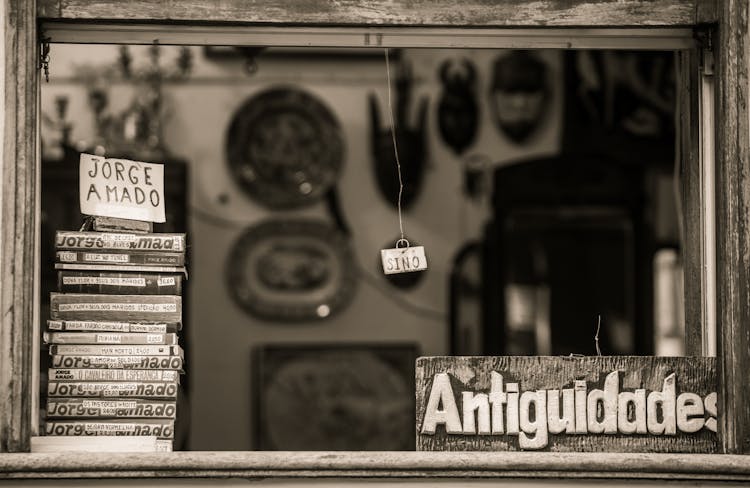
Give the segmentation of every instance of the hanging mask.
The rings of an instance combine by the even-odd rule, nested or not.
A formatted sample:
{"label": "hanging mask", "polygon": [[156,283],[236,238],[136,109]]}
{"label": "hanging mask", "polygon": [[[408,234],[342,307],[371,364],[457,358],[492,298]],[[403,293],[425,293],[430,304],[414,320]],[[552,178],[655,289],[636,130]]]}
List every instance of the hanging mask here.
{"label": "hanging mask", "polygon": [[516,50],[496,60],[493,69],[493,75],[490,91],[490,106],[496,123],[501,131],[515,142],[520,144],[527,140],[535,131],[543,120],[548,108],[549,89],[547,79],[547,66],[528,51]]}
{"label": "hanging mask", "polygon": [[[413,81],[409,70],[402,66],[396,82],[394,128],[404,188],[401,197],[401,206],[405,209],[411,205],[417,196],[421,187],[424,172],[426,148],[425,137],[425,123],[427,108],[427,98],[422,99],[417,110],[416,124],[410,127],[407,121],[407,114],[411,96],[411,88]],[[393,136],[390,128],[381,129],[381,118],[376,97],[371,94],[369,100],[372,127],[371,138],[375,174],[379,189],[388,202],[397,208],[399,192],[399,179],[393,144]]]}
{"label": "hanging mask", "polygon": [[441,137],[446,144],[453,149],[456,155],[460,155],[474,140],[476,136],[478,123],[478,109],[475,94],[476,71],[474,67],[467,59],[463,59],[461,64],[456,65],[450,60],[445,61],[440,67],[440,78],[443,85],[443,92],[438,107],[438,124]]}

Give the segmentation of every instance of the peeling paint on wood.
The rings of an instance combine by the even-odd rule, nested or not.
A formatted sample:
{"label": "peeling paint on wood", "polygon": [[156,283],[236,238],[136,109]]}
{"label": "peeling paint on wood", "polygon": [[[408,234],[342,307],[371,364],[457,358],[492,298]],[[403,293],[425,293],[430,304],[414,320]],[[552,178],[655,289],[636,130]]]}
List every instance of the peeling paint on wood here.
{"label": "peeling paint on wood", "polygon": [[702,24],[710,24],[718,22],[717,2],[720,0],[700,0],[696,2],[696,8],[695,23],[699,25]]}
{"label": "peeling paint on wood", "polygon": [[717,299],[718,366],[722,385],[721,395],[724,401],[719,407],[723,413],[721,424],[724,451],[728,453],[750,453],[750,391],[747,386],[747,372],[750,360],[750,133],[748,98],[750,91],[748,84],[748,50],[750,46],[748,27],[748,2],[744,0],[728,0],[720,2],[719,11],[720,20],[718,42],[714,42],[717,66],[716,74],[717,84],[716,104],[717,136],[716,182],[717,204]]}
{"label": "peeling paint on wood", "polygon": [[285,1],[253,0],[136,0],[125,2],[114,0],[39,0],[40,17],[47,19],[73,20],[98,19],[140,21],[203,21],[284,24],[349,25],[426,25],[449,26],[619,26],[686,26],[695,24],[698,4],[705,0],[540,0],[534,1],[512,0],[469,0],[462,2],[451,0],[292,0]]}

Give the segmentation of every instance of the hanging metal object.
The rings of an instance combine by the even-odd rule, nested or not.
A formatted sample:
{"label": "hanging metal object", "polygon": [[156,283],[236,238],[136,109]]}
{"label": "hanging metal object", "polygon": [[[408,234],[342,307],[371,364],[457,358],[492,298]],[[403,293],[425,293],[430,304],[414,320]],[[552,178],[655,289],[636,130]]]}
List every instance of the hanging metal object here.
{"label": "hanging metal object", "polygon": [[50,51],[50,46],[51,38],[42,36],[41,38],[40,55],[40,61],[39,68],[43,70],[46,82],[49,83],[49,73]]}
{"label": "hanging metal object", "polygon": [[441,137],[446,144],[453,149],[456,155],[460,155],[475,140],[478,124],[478,109],[475,92],[476,70],[472,63],[464,57],[459,65],[452,60],[445,61],[440,67],[440,79],[443,85],[443,91],[438,107],[438,125]]}
{"label": "hanging metal object", "polygon": [[235,47],[237,49],[244,59],[243,65],[244,71],[247,76],[253,76],[258,72],[259,68],[257,62],[257,57],[268,48],[261,46],[254,46],[250,47]]}

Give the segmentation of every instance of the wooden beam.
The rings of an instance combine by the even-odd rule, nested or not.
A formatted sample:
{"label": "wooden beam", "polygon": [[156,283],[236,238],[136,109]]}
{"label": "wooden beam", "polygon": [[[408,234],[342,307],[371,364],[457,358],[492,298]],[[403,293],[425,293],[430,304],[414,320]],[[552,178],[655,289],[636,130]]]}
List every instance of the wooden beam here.
{"label": "wooden beam", "polygon": [[476,29],[449,27],[337,26],[271,26],[209,25],[141,24],[119,22],[72,22],[46,21],[41,24],[42,33],[54,43],[114,44],[227,45],[294,47],[343,47],[379,49],[388,48],[561,49],[685,50],[695,46],[693,28],[568,28],[556,27],[534,28],[490,28]]}
{"label": "wooden beam", "polygon": [[701,257],[701,243],[703,234],[701,223],[701,176],[699,136],[699,102],[700,92],[698,76],[698,56],[696,50],[682,51],[677,54],[679,76],[677,90],[678,102],[679,146],[682,213],[678,216],[682,223],[682,252],[684,267],[684,279],[686,356],[702,356],[703,304],[703,261]]}
{"label": "wooden beam", "polygon": [[[497,485],[503,483],[498,478],[550,479],[572,484],[573,480],[591,479],[610,480],[612,484],[622,485],[612,480],[631,480],[750,481],[750,457],[734,455],[635,453],[508,452],[346,452],[276,452],[264,451],[230,452],[184,452],[169,453],[94,453],[12,454],[0,456],[0,479],[57,479],[74,478],[99,479],[100,485],[108,484],[102,479],[121,478],[262,478],[270,484],[262,485],[263,479],[253,480],[254,486],[278,486],[281,479],[286,487],[295,479],[315,483],[314,479],[335,478],[340,484],[345,477],[353,484],[357,481],[366,483],[374,478],[422,481],[440,479],[439,485],[452,479],[467,484],[478,479],[494,479]],[[525,486],[529,481],[519,481],[513,486]],[[118,486],[132,486],[124,481]],[[544,482],[538,481],[534,486],[542,486]]]}
{"label": "wooden beam", "polygon": [[37,0],[40,17],[46,19],[73,20],[126,20],[136,22],[216,22],[325,25],[424,25],[447,26],[517,26],[528,27],[551,26],[583,26],[614,27],[649,26],[687,26],[695,24],[702,0],[542,0],[530,2],[520,2],[516,0],[499,0],[492,2],[481,0],[434,0],[429,2],[413,0],[353,0],[342,2],[326,0],[189,0],[176,1],[146,0],[102,0],[95,2],[87,0]]}
{"label": "wooden beam", "polygon": [[0,164],[1,181],[0,246],[0,452],[28,450],[32,411],[32,376],[34,352],[33,347],[35,245],[36,241],[37,173],[37,126],[38,66],[35,4],[24,0],[2,0],[4,12],[2,16],[5,56],[2,70],[3,80],[2,114],[4,123],[2,152]]}
{"label": "wooden beam", "polygon": [[747,443],[750,432],[750,396],[747,385],[747,372],[750,365],[750,280],[750,126],[748,106],[748,2],[744,0],[726,0],[720,3],[720,18],[718,40],[715,44],[717,67],[716,75],[717,151],[717,315],[720,392],[720,426],[725,453],[749,452]]}

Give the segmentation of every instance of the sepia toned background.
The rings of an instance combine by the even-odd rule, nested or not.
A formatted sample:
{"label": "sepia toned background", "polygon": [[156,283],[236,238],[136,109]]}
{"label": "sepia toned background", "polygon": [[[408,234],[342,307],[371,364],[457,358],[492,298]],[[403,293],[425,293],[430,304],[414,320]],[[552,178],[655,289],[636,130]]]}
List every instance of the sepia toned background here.
{"label": "sepia toned background", "polygon": [[[422,355],[444,355],[456,351],[450,326],[451,276],[455,257],[465,245],[485,239],[485,227],[492,218],[492,172],[528,160],[560,156],[567,127],[565,52],[548,50],[537,51],[532,55],[544,64],[548,91],[538,124],[522,142],[514,141],[496,125],[491,107],[494,63],[511,52],[500,50],[404,49],[390,59],[394,79],[400,62],[410,64],[413,79],[411,103],[407,108],[409,122],[414,125],[419,101],[427,100],[425,164],[422,185],[412,205],[404,213],[405,234],[425,247],[430,268],[411,289],[392,286],[379,268],[379,250],[394,243],[399,236],[398,214],[378,191],[374,168],[368,95],[376,94],[383,131],[389,127],[385,62],[382,52],[290,49],[260,53],[250,60],[228,48],[189,48],[192,62],[186,76],[174,76],[181,50],[166,45],[160,49],[159,65],[165,74],[162,89],[164,107],[161,116],[167,159],[182,161],[187,169],[187,185],[184,189],[184,214],[189,245],[189,283],[186,297],[187,401],[177,417],[189,420],[187,448],[198,450],[245,450],[257,447],[255,419],[259,392],[253,356],[260,346],[289,344],[292,348],[308,345],[411,345]],[[246,229],[268,219],[314,218],[336,224],[324,200],[293,210],[270,210],[248,195],[234,179],[227,160],[227,130],[238,109],[252,96],[271,87],[294,87],[313,95],[336,116],[344,144],[343,168],[336,185],[341,213],[349,228],[355,281],[351,302],[328,318],[290,322],[262,318],[247,312],[233,300],[227,277],[235,244]],[[44,170],[64,163],[60,156],[56,101],[65,96],[68,104],[65,119],[70,128],[70,145],[87,151],[99,143],[89,95],[93,84],[108,94],[106,111],[114,116],[126,113],[144,88],[117,75],[119,47],[102,45],[52,45],[49,82],[42,85],[41,109],[47,120],[42,125]],[[674,273],[679,273],[679,243],[671,160],[632,161],[647,168],[642,190],[646,196],[645,215],[656,241],[666,245],[667,272],[660,302],[668,331],[649,330],[671,344],[662,353],[680,353],[680,289]],[[444,89],[439,74],[443,62],[469,60],[476,69],[475,96],[479,110],[476,138],[459,156],[440,138],[436,111]],[[464,191],[464,174],[470,159],[485,164],[478,177],[480,190],[472,196]],[[148,45],[130,47],[133,71],[149,67]],[[606,329],[614,337],[610,354],[633,352],[632,336],[619,345],[614,323]],[[535,306],[522,289],[516,312],[521,315]],[[591,316],[591,334],[579,348],[592,352],[596,318]],[[625,324],[626,336],[634,334],[632,319]],[[667,155],[671,147],[656,144]]]}

